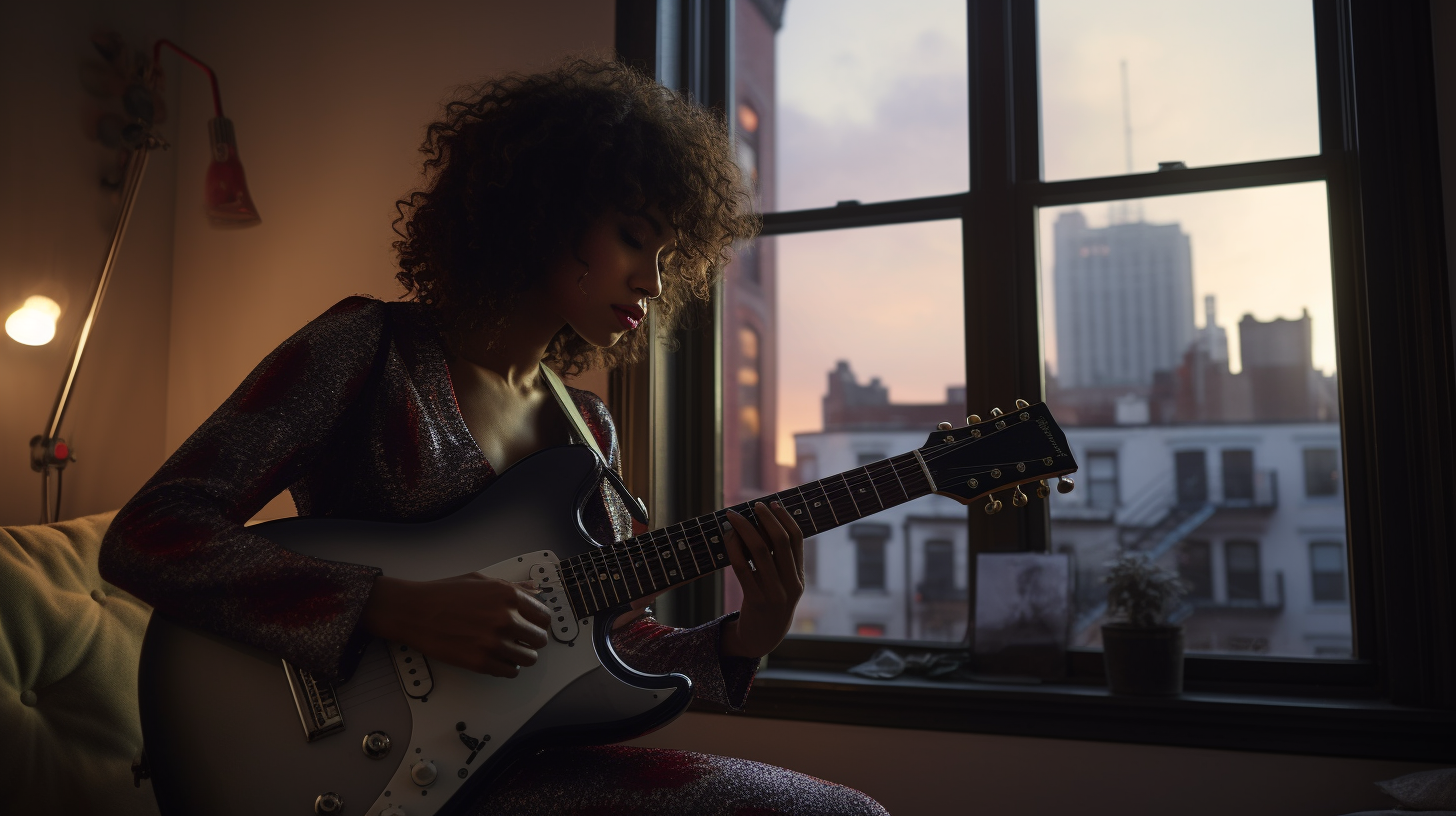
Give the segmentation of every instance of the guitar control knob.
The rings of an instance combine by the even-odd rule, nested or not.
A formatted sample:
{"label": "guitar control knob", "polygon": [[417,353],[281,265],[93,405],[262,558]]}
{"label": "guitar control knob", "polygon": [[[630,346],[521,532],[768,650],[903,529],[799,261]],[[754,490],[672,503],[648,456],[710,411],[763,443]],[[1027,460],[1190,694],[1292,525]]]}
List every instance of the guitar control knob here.
{"label": "guitar control knob", "polygon": [[416,763],[411,767],[410,776],[413,782],[420,787],[427,787],[433,784],[437,778],[437,769],[434,763],[428,760],[423,760]]}
{"label": "guitar control knob", "polygon": [[337,814],[342,812],[344,804],[342,797],[333,792],[326,792],[316,798],[314,809],[316,814]]}
{"label": "guitar control knob", "polygon": [[372,759],[382,759],[389,753],[392,743],[388,734],[381,731],[374,731],[365,735],[362,742],[362,749],[365,755]]}

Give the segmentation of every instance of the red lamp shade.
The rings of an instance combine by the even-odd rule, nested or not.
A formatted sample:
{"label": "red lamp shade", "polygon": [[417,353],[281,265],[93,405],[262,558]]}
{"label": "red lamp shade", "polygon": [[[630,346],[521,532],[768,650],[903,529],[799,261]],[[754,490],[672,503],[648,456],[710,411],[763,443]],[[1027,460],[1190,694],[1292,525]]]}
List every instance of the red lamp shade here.
{"label": "red lamp shade", "polygon": [[212,160],[207,171],[204,191],[207,216],[215,226],[246,226],[259,223],[261,219],[247,189],[243,168],[238,157],[233,125],[230,119],[219,116],[209,121]]}

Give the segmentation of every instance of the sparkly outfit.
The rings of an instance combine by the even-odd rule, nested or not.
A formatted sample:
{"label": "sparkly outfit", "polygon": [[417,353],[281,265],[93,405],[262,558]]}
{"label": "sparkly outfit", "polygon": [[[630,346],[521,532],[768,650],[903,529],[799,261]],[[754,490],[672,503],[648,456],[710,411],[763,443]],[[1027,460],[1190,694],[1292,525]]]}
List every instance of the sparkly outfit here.
{"label": "sparkly outfit", "polygon": [[[119,512],[104,539],[99,561],[105,578],[166,612],[243,643],[280,655],[303,669],[338,679],[350,675],[370,637],[359,622],[378,569],[324,561],[286,551],[242,526],[274,496],[288,488],[300,515],[405,522],[445,516],[492,483],[497,475],[468,430],[456,403],[438,325],[424,306],[351,296],[333,307],[274,350]],[[759,763],[689,753],[614,746],[582,749],[553,749],[525,759],[479,803],[481,814],[872,814],[884,812],[871,799],[852,790]],[[683,672],[693,680],[697,697],[741,709],[758,661],[720,655],[721,626],[727,617],[693,629],[672,629],[645,617],[613,633],[613,646],[626,662],[647,673]],[[582,521],[600,544],[629,537],[631,518],[614,492],[603,486],[600,502],[588,502]],[[572,396],[613,468],[619,468],[616,432],[604,403],[592,393],[571,389]]]}

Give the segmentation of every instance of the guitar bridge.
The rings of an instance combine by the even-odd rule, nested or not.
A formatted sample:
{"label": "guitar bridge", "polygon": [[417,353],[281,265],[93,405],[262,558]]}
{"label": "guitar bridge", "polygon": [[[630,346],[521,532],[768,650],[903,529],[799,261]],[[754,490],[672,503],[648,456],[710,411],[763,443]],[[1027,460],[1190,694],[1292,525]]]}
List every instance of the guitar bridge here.
{"label": "guitar bridge", "polygon": [[343,729],[344,725],[341,707],[333,684],[319,679],[284,660],[282,662],[307,741],[311,742]]}

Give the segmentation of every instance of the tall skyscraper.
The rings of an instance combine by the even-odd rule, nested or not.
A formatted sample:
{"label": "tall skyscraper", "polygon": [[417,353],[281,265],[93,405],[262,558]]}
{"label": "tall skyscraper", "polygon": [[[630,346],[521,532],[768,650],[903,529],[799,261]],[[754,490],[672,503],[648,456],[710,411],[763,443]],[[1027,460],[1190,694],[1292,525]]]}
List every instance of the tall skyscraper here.
{"label": "tall skyscraper", "polygon": [[1080,210],[1062,213],[1054,227],[1055,251],[1054,281],[1057,336],[1057,378],[1060,389],[1124,386],[1148,388],[1155,372],[1175,370],[1195,334],[1190,242],[1179,224],[1124,223],[1090,229]]}

